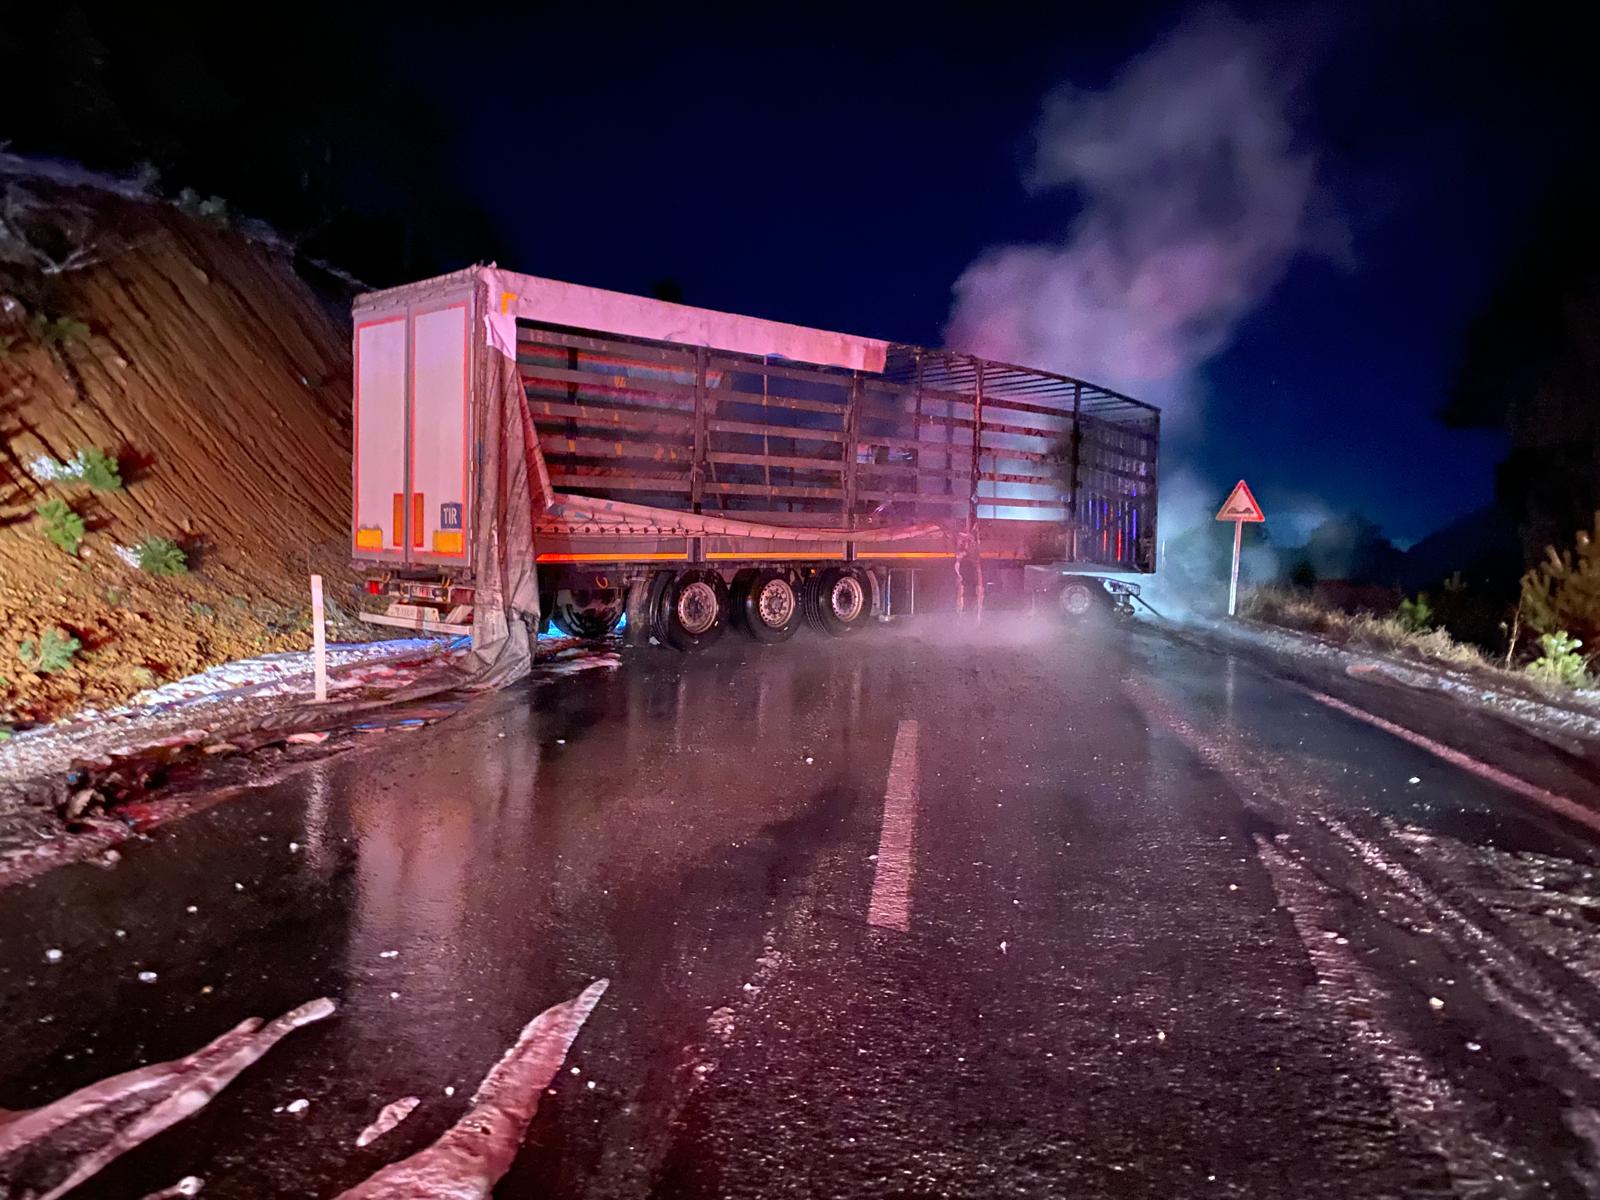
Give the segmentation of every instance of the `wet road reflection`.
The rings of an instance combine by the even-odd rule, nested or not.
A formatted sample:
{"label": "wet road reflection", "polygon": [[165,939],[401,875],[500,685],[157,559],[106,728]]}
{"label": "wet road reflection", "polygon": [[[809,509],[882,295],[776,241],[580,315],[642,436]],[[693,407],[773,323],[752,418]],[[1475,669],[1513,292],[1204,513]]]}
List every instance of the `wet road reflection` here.
{"label": "wet road reflection", "polygon": [[[1542,1170],[1550,1194],[1579,1194],[1591,1154],[1571,1114],[1600,1109],[1600,1085],[1550,1037],[1600,1016],[1595,979],[1566,967],[1574,945],[1513,916],[1529,906],[1490,898],[1485,880],[1517,899],[1535,888],[1521,855],[1543,855],[1569,915],[1589,912],[1591,845],[1557,820],[1242,663],[1130,629],[1072,642],[1055,630],[999,622],[959,637],[934,624],[874,633],[851,646],[804,638],[772,649],[729,640],[699,658],[631,652],[622,668],[531,682],[418,732],[393,732],[153,831],[113,868],[72,865],[0,895],[0,1106],[28,1108],[132,1066],[179,1056],[241,1020],[333,995],[339,1014],[287,1040],[196,1115],[113,1163],[78,1194],[139,1196],[195,1173],[210,1196],[333,1195],[437,1138],[465,1113],[471,1090],[535,1014],[610,979],[499,1193],[505,1196],[1188,1192],[1212,1176],[1237,1194],[1266,1194],[1289,1180],[1304,1195],[1447,1187],[1458,1177],[1438,1139],[1417,1133],[1369,1044],[1393,1035],[1472,1104],[1502,1113],[1494,1137]],[[916,722],[913,830],[905,931],[867,924],[898,731]],[[1382,984],[1371,1036],[1355,1024],[1304,941],[1317,921],[1333,922]],[[1516,1059],[1462,1061],[1467,1027],[1506,1025],[1492,988],[1518,997]],[[386,1103],[416,1095],[415,1113],[368,1147],[354,1143]],[[1457,978],[1444,1018],[1409,998]],[[1388,864],[1424,882],[1403,904]],[[1592,802],[1589,781],[1570,773],[1553,782]],[[1331,893],[1284,883],[1310,870]]]}

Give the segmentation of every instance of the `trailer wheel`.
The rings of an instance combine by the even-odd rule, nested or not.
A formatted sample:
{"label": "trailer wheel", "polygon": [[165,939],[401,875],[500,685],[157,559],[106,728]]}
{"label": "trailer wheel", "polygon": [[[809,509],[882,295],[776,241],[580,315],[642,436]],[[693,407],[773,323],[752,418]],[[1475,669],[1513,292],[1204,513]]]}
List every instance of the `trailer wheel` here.
{"label": "trailer wheel", "polygon": [[673,575],[660,591],[654,614],[653,629],[659,641],[681,651],[702,649],[712,644],[721,636],[728,618],[729,602],[727,585],[717,572],[705,569],[688,569]]}
{"label": "trailer wheel", "polygon": [[558,591],[551,615],[552,624],[563,633],[580,639],[597,640],[608,636],[620,622],[624,611],[624,596],[613,589],[590,591],[586,589],[576,593],[568,590]]}
{"label": "trailer wheel", "polygon": [[1057,609],[1061,617],[1069,623],[1078,624],[1086,622],[1099,612],[1103,602],[1096,592],[1100,590],[1090,581],[1070,578],[1057,595]]}
{"label": "trailer wheel", "polygon": [[791,637],[802,621],[801,599],[788,572],[771,568],[744,570],[736,576],[733,587],[732,612],[734,623],[756,641],[766,644],[780,643]]}
{"label": "trailer wheel", "polygon": [[872,616],[872,588],[870,578],[861,568],[851,565],[825,567],[807,580],[804,590],[803,603],[806,619],[813,627],[830,636],[838,637],[847,635],[867,624]]}

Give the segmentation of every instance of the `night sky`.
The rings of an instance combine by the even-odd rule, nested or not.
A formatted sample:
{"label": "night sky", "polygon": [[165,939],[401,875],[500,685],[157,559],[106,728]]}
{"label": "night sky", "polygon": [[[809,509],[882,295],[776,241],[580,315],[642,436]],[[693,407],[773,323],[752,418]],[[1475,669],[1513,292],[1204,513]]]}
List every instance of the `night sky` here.
{"label": "night sky", "polygon": [[[391,219],[426,188],[442,266],[494,256],[518,271],[641,293],[669,279],[688,303],[911,342],[940,345],[961,272],[992,246],[1066,242],[1083,199],[1070,188],[1028,189],[1044,99],[1066,82],[1089,94],[1114,88],[1127,65],[1197,15],[1193,5],[1062,5],[940,20],[931,8],[880,15],[812,8],[760,22],[734,11],[646,18],[596,6],[464,6],[461,18],[410,14],[342,25],[350,67],[331,82],[296,61],[319,18],[276,27],[248,61],[209,60],[212,81],[258,78],[247,112],[267,140],[318,124],[318,88],[338,93],[337,148],[361,167],[341,176],[351,210]],[[1304,239],[1188,383],[1190,418],[1171,422],[1164,465],[1202,500],[1246,476],[1289,542],[1328,512],[1364,512],[1404,543],[1492,500],[1500,436],[1447,430],[1436,418],[1454,379],[1465,329],[1526,233],[1529,214],[1555,180],[1596,166],[1589,53],[1595,31],[1533,21],[1527,4],[1232,5],[1223,16],[1252,32],[1283,89],[1283,116],[1315,173],[1311,209],[1325,236]],[[186,110],[188,127],[166,150],[188,173],[251,193],[202,117]],[[17,140],[17,149],[105,159],[106,147],[78,148],[66,113]],[[423,113],[427,154],[405,151],[404,114]],[[210,33],[190,28],[188,65],[209,57]],[[262,100],[276,90],[288,97],[276,127]],[[112,61],[121,88],[136,65]],[[450,204],[487,220],[453,219]],[[108,54],[129,54],[111,33]]]}

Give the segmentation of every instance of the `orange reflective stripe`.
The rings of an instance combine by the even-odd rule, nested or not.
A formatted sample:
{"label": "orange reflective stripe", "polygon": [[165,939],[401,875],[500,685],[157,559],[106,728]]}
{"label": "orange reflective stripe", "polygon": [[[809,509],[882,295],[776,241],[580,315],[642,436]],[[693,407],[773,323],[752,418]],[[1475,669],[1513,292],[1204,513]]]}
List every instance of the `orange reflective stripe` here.
{"label": "orange reflective stripe", "polygon": [[559,563],[652,561],[687,561],[688,557],[687,553],[643,553],[614,555],[546,552],[538,555],[535,561]]}

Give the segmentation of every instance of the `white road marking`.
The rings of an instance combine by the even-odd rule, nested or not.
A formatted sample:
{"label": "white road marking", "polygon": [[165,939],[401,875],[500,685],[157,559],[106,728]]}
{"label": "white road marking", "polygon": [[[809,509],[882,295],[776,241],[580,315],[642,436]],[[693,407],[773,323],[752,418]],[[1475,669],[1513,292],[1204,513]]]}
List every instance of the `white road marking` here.
{"label": "white road marking", "polygon": [[917,721],[906,720],[899,723],[892,755],[885,796],[875,874],[867,918],[869,925],[905,931],[909,930],[910,891],[914,834],[918,802]]}
{"label": "white road marking", "polygon": [[1475,774],[1507,790],[1511,791],[1593,831],[1600,832],[1600,814],[1570,800],[1406,728],[1322,693],[1306,689],[1309,695],[1321,703],[1341,713],[1374,726],[1425,750],[1446,762]]}

